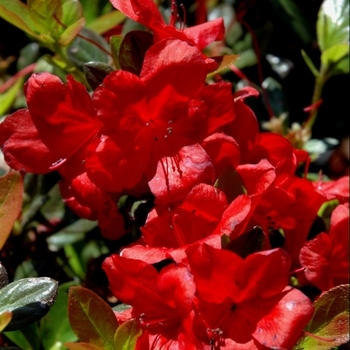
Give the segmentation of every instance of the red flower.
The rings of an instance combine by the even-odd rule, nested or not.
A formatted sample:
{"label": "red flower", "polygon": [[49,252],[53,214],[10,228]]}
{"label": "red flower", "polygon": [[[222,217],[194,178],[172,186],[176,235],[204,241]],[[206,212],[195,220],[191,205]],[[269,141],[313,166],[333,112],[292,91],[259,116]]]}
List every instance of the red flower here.
{"label": "red flower", "polygon": [[29,109],[20,110],[9,116],[0,125],[0,140],[6,160],[12,168],[26,172],[45,173],[56,168],[61,165],[87,144],[100,131],[101,124],[98,120],[89,95],[84,86],[68,76],[66,85],[57,77],[48,73],[38,73],[31,76],[25,86],[25,93]]}
{"label": "red flower", "polygon": [[135,0],[111,0],[112,5],[131,19],[144,25],[152,30],[154,34],[156,42],[165,38],[176,38],[198,46],[199,49],[203,49],[213,41],[222,39],[224,34],[224,27],[222,18],[217,19],[203,24],[181,30],[177,30],[173,25],[167,25],[153,0],[145,0],[141,1]]}
{"label": "red flower", "polygon": [[215,249],[204,244],[188,248],[187,253],[191,270],[197,287],[198,303],[199,310],[209,328],[213,330],[221,330],[223,338],[230,338],[239,343],[247,343],[253,339],[270,348],[291,348],[299,337],[304,327],[312,316],[313,308],[309,299],[302,293],[287,287],[290,262],[288,255],[283,251],[278,249],[251,254],[244,260],[237,255],[229,251]]}
{"label": "red flower", "polygon": [[148,264],[138,260],[128,259],[116,255],[112,255],[105,260],[103,264],[103,268],[107,274],[113,294],[120,300],[132,306],[132,316],[138,320],[141,326],[147,334],[154,335],[158,335],[158,341],[164,345],[165,342],[169,346],[179,343],[185,344],[178,349],[196,349],[196,345],[200,343],[196,338],[193,330],[195,286],[192,275],[188,270],[186,266],[179,264],[172,264],[164,268],[159,274],[155,268]]}
{"label": "red flower", "polygon": [[[158,161],[164,157],[174,157],[182,147],[199,143],[218,128],[234,119],[231,85],[227,83],[220,83],[208,86],[205,83],[207,68],[206,62],[198,49],[182,41],[171,39],[159,42],[150,48],[146,54],[140,77],[124,71],[118,71],[111,73],[93,95],[94,104],[99,118],[104,125],[103,134],[100,139],[95,139],[88,149],[88,155],[86,164],[89,177],[102,188],[118,192],[124,189],[131,189],[141,181],[150,180],[155,174]],[[215,105],[225,106],[217,112]]]}
{"label": "red flower", "polygon": [[321,233],[312,240],[306,243],[300,252],[300,263],[305,269],[305,277],[323,292],[337,285],[349,283],[349,208],[345,205],[339,205],[334,210],[331,217],[331,224],[329,234],[325,233]]}

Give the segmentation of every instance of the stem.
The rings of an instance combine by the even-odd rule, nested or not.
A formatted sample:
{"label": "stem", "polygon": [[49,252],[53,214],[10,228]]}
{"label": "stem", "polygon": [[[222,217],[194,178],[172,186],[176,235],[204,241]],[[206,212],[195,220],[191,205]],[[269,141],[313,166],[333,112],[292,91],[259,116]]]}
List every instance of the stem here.
{"label": "stem", "polygon": [[318,77],[316,78],[315,82],[314,93],[313,91],[312,101],[311,105],[314,106],[311,110],[308,119],[304,122],[303,127],[308,129],[311,131],[312,128],[317,118],[319,103],[318,103],[321,99],[321,97],[323,89],[325,83],[328,78],[327,72],[329,67],[321,64],[320,73]]}

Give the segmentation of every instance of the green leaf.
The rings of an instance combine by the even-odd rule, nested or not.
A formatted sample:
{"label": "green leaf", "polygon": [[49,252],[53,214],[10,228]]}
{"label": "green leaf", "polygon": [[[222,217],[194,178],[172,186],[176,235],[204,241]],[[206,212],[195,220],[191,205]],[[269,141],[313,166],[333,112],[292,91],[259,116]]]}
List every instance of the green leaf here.
{"label": "green leaf", "polygon": [[313,38],[312,33],[311,21],[306,18],[301,10],[300,10],[295,1],[291,0],[270,0],[275,8],[278,15],[284,23],[291,26],[294,31],[305,44],[311,42]]}
{"label": "green leaf", "polygon": [[207,78],[215,76],[217,74],[223,73],[225,71],[241,56],[233,54],[232,54],[230,55],[226,55],[218,57],[210,57],[213,59],[218,63],[218,67],[215,71],[211,72],[207,75]]}
{"label": "green leaf", "polygon": [[64,30],[60,24],[55,20],[54,15],[58,18],[62,18],[62,6],[60,0],[28,0],[27,5],[29,12],[31,18],[35,26],[36,32],[46,35],[50,37],[57,38],[59,32]]}
{"label": "green leaf", "polygon": [[21,90],[23,86],[24,79],[22,78],[18,79],[17,80],[7,91],[0,94],[0,115],[4,115],[9,111],[16,99],[17,95]]}
{"label": "green leaf", "polygon": [[68,304],[68,291],[70,287],[77,285],[77,282],[69,282],[61,285],[59,287],[58,297],[57,298],[49,313],[40,321],[41,329],[41,333],[45,335],[42,340],[42,343],[45,349],[58,349],[63,342],[73,342],[78,340],[70,325],[67,312]]}
{"label": "green leaf", "polygon": [[47,277],[41,277],[39,278],[28,278],[13,282],[0,289],[0,313],[7,311],[12,312],[13,316],[10,324],[6,327],[6,331],[16,330],[27,326],[43,317],[50,309],[54,302],[57,295],[57,281]]}
{"label": "green leaf", "polygon": [[40,345],[39,328],[37,323],[34,323],[22,329],[4,333],[7,338],[11,340],[11,341],[22,349],[25,349],[40,350]]}
{"label": "green leaf", "polygon": [[253,229],[242,234],[230,241],[225,247],[226,250],[229,250],[235,253],[244,259],[249,255],[263,250],[264,241],[265,237],[263,230],[259,226],[255,226]]}
{"label": "green leaf", "polygon": [[67,342],[69,343],[65,343],[65,345],[68,349],[73,350],[106,350],[102,347],[96,346],[92,344],[83,342],[75,343]]}
{"label": "green leaf", "polygon": [[335,45],[342,44],[349,44],[349,0],[325,0],[322,4],[318,14],[317,27],[317,31],[318,43],[322,52],[325,51]]}
{"label": "green leaf", "polygon": [[103,79],[113,71],[113,68],[107,64],[102,62],[89,62],[85,64],[84,65],[84,73],[89,84],[94,91],[101,83],[102,83]]}
{"label": "green leaf", "polygon": [[239,174],[233,168],[229,166],[223,171],[215,183],[215,187],[221,190],[225,193],[228,203],[230,203],[237,197],[242,194],[246,194],[246,190],[244,186],[243,182]]}
{"label": "green leaf", "polygon": [[19,0],[0,0],[0,17],[3,17],[7,21],[13,25],[20,29],[26,33],[36,38],[38,37],[34,31],[35,26],[29,15],[28,7]]}
{"label": "green leaf", "polygon": [[304,60],[314,76],[317,77],[319,76],[319,72],[315,66],[310,58],[304,50],[301,50],[301,53]]}
{"label": "green leaf", "polygon": [[6,270],[4,266],[0,263],[0,289],[4,287],[8,284],[8,275]]}
{"label": "green leaf", "polygon": [[312,319],[306,327],[304,331],[308,333],[298,342],[298,349],[326,350],[347,343],[349,340],[349,285],[340,285],[331,289],[322,295],[320,297],[314,304],[315,312]]}
{"label": "green leaf", "polygon": [[136,346],[137,339],[142,333],[142,331],[139,325],[135,319],[130,320],[123,323],[118,328],[115,334],[115,349],[122,350],[134,350]]}
{"label": "green leaf", "polygon": [[96,33],[84,27],[80,32],[80,36],[75,38],[72,44],[68,48],[68,56],[71,61],[77,66],[82,69],[84,64],[91,61],[108,63],[109,59],[107,52],[109,52],[109,47],[107,43],[103,37]]}
{"label": "green leaf", "polygon": [[146,52],[153,43],[153,35],[148,32],[140,30],[136,30],[127,33],[124,37],[119,50],[119,63],[122,69],[138,75],[140,74],[142,68],[144,57]]}
{"label": "green leaf", "polygon": [[126,17],[122,12],[116,10],[107,13],[99,17],[93,21],[89,23],[86,27],[94,31],[99,34],[102,34],[112,29],[124,21]]}
{"label": "green leaf", "polygon": [[9,173],[1,177],[0,178],[0,249],[2,248],[8,237],[12,229],[14,223],[18,217],[21,210],[22,205],[23,193],[23,186],[22,177],[20,173],[15,171],[10,171]]}
{"label": "green leaf", "polygon": [[343,44],[338,44],[334,45],[326,50],[322,52],[321,57],[322,62],[327,65],[335,64],[346,56],[349,55],[349,44],[341,43]]}
{"label": "green leaf", "polygon": [[73,330],[77,335],[80,341],[88,343],[94,346],[101,347],[105,349],[114,349],[114,337],[118,324],[116,316],[108,304],[96,294],[90,290],[82,287],[72,287],[69,289],[68,304],[68,315],[71,326]]}
{"label": "green leaf", "polygon": [[64,46],[68,46],[77,36],[85,24],[85,20],[83,17],[76,22],[69,26],[61,35],[59,40],[59,44],[64,47]]}
{"label": "green leaf", "polygon": [[121,69],[119,61],[119,51],[124,37],[121,35],[115,35],[110,38],[110,42],[112,54],[115,65],[117,69]]}

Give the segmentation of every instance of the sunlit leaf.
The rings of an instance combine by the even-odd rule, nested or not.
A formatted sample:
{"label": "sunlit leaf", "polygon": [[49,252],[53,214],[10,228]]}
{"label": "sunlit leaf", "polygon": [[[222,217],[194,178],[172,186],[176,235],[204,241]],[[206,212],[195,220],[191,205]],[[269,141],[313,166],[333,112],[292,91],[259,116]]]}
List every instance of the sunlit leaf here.
{"label": "sunlit leaf", "polygon": [[7,325],[8,325],[11,320],[12,316],[12,313],[8,311],[6,311],[0,314],[0,334],[4,329]]}
{"label": "sunlit leaf", "polygon": [[134,318],[131,320],[127,321],[120,325],[116,332],[115,337],[115,349],[126,350],[131,350],[135,349],[137,338],[141,335],[142,331],[139,325]]}
{"label": "sunlit leaf", "polygon": [[34,31],[35,26],[32,20],[31,20],[27,6],[19,0],[0,0],[0,17],[3,17],[7,21],[18,28],[22,30],[33,37],[38,37]]}
{"label": "sunlit leaf", "polygon": [[231,54],[233,55],[228,55],[217,57],[212,57],[218,64],[218,68],[214,71],[209,73],[207,76],[207,77],[211,77],[221,73],[228,69],[240,56],[239,55],[235,55]]}
{"label": "sunlit leaf", "polygon": [[28,278],[13,282],[0,289],[0,313],[7,311],[12,312],[13,316],[11,321],[6,328],[6,331],[20,329],[27,326],[43,317],[50,309],[54,302],[57,295],[58,285],[57,281],[47,277],[42,277],[38,278]]}
{"label": "sunlit leaf", "polygon": [[80,19],[68,27],[61,35],[59,40],[59,44],[62,46],[66,46],[70,44],[76,37],[85,24],[85,20],[86,19],[82,18]]}
{"label": "sunlit leaf", "polygon": [[21,210],[23,194],[23,186],[22,177],[19,172],[12,171],[7,174],[1,177],[0,178],[0,249],[2,248],[8,237],[12,229],[13,225],[19,214]]}
{"label": "sunlit leaf", "polygon": [[314,303],[315,311],[313,318],[306,327],[305,330],[307,334],[298,344],[298,349],[303,349],[326,350],[347,343],[349,340],[349,285],[340,285],[331,289],[325,293]]}
{"label": "sunlit leaf", "polygon": [[93,21],[89,23],[86,27],[94,31],[99,34],[102,34],[112,29],[124,21],[126,17],[122,12],[118,11],[115,10],[107,13],[97,18]]}
{"label": "sunlit leaf", "polygon": [[105,349],[114,349],[114,337],[118,324],[117,318],[109,305],[96,294],[90,290],[82,287],[72,287],[69,289],[68,302],[68,315],[71,326],[81,342],[89,343],[94,346],[101,347]]}
{"label": "sunlit leaf", "polygon": [[325,0],[322,4],[318,14],[317,27],[317,31],[318,43],[320,47],[321,51],[325,51],[335,45],[342,44],[349,44],[349,0]]}
{"label": "sunlit leaf", "polygon": [[5,114],[9,111],[13,104],[20,90],[22,89],[24,80],[23,78],[19,78],[6,92],[0,94],[0,115],[4,115]]}

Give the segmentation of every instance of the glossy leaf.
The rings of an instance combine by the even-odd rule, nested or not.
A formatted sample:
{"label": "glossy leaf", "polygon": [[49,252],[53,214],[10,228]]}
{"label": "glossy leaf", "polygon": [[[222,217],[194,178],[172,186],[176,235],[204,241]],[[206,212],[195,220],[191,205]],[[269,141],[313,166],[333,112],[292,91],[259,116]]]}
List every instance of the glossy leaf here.
{"label": "glossy leaf", "polygon": [[105,349],[114,349],[114,337],[118,324],[117,318],[109,305],[96,294],[90,290],[82,287],[71,287],[69,291],[68,300],[68,315],[71,326],[81,342],[88,343],[96,347],[101,347]]}
{"label": "glossy leaf", "polygon": [[303,349],[326,350],[347,343],[349,340],[349,285],[340,285],[331,289],[322,295],[320,297],[314,304],[315,310],[314,316],[305,329],[307,335],[298,343],[298,349]]}
{"label": "glossy leaf", "polygon": [[342,44],[349,44],[349,0],[325,0],[322,4],[320,10],[318,14],[317,27],[317,31],[318,43],[322,52],[325,51],[335,45]]}
{"label": "glossy leaf", "polygon": [[0,17],[3,17],[7,21],[18,28],[22,30],[26,33],[34,37],[38,37],[34,31],[34,23],[30,17],[28,9],[26,5],[19,0],[0,0]]}
{"label": "glossy leaf", "polygon": [[45,349],[57,349],[62,342],[72,342],[77,340],[77,337],[73,331],[70,325],[67,312],[68,302],[68,292],[69,288],[78,284],[74,282],[69,282],[63,284],[59,286],[59,291],[58,296],[55,303],[48,314],[41,320],[41,333],[45,335],[42,340],[42,343]]}
{"label": "glossy leaf", "polygon": [[140,31],[136,30],[130,32],[125,35],[120,47],[119,54],[119,63],[122,69],[128,71],[137,75],[139,75],[141,71],[144,58],[146,52],[153,43],[153,35],[148,32],[144,31]]}
{"label": "glossy leaf", "polygon": [[22,177],[20,173],[15,171],[12,171],[7,174],[1,177],[0,178],[0,249],[2,248],[8,237],[12,229],[14,223],[18,217],[21,210],[22,205],[23,191],[23,186]]}
{"label": "glossy leaf", "polygon": [[49,311],[55,300],[57,295],[58,287],[57,281],[47,277],[42,277],[38,278],[28,278],[13,282],[0,289],[0,313],[7,311],[12,312],[13,316],[10,324],[6,327],[6,331],[9,331],[23,328],[40,319]]}
{"label": "glossy leaf", "polygon": [[107,53],[109,49],[108,45],[104,38],[92,31],[84,27],[79,34],[83,37],[76,37],[72,44],[68,47],[68,56],[71,61],[76,65],[81,68],[82,68],[84,64],[91,61],[108,63],[108,57]]}
{"label": "glossy leaf", "polygon": [[131,350],[135,349],[137,338],[141,335],[142,331],[139,325],[134,318],[130,320],[125,322],[120,325],[117,330],[115,336],[115,349],[122,350]]}
{"label": "glossy leaf", "polygon": [[8,275],[6,270],[4,266],[0,263],[0,289],[4,287],[8,284]]}

